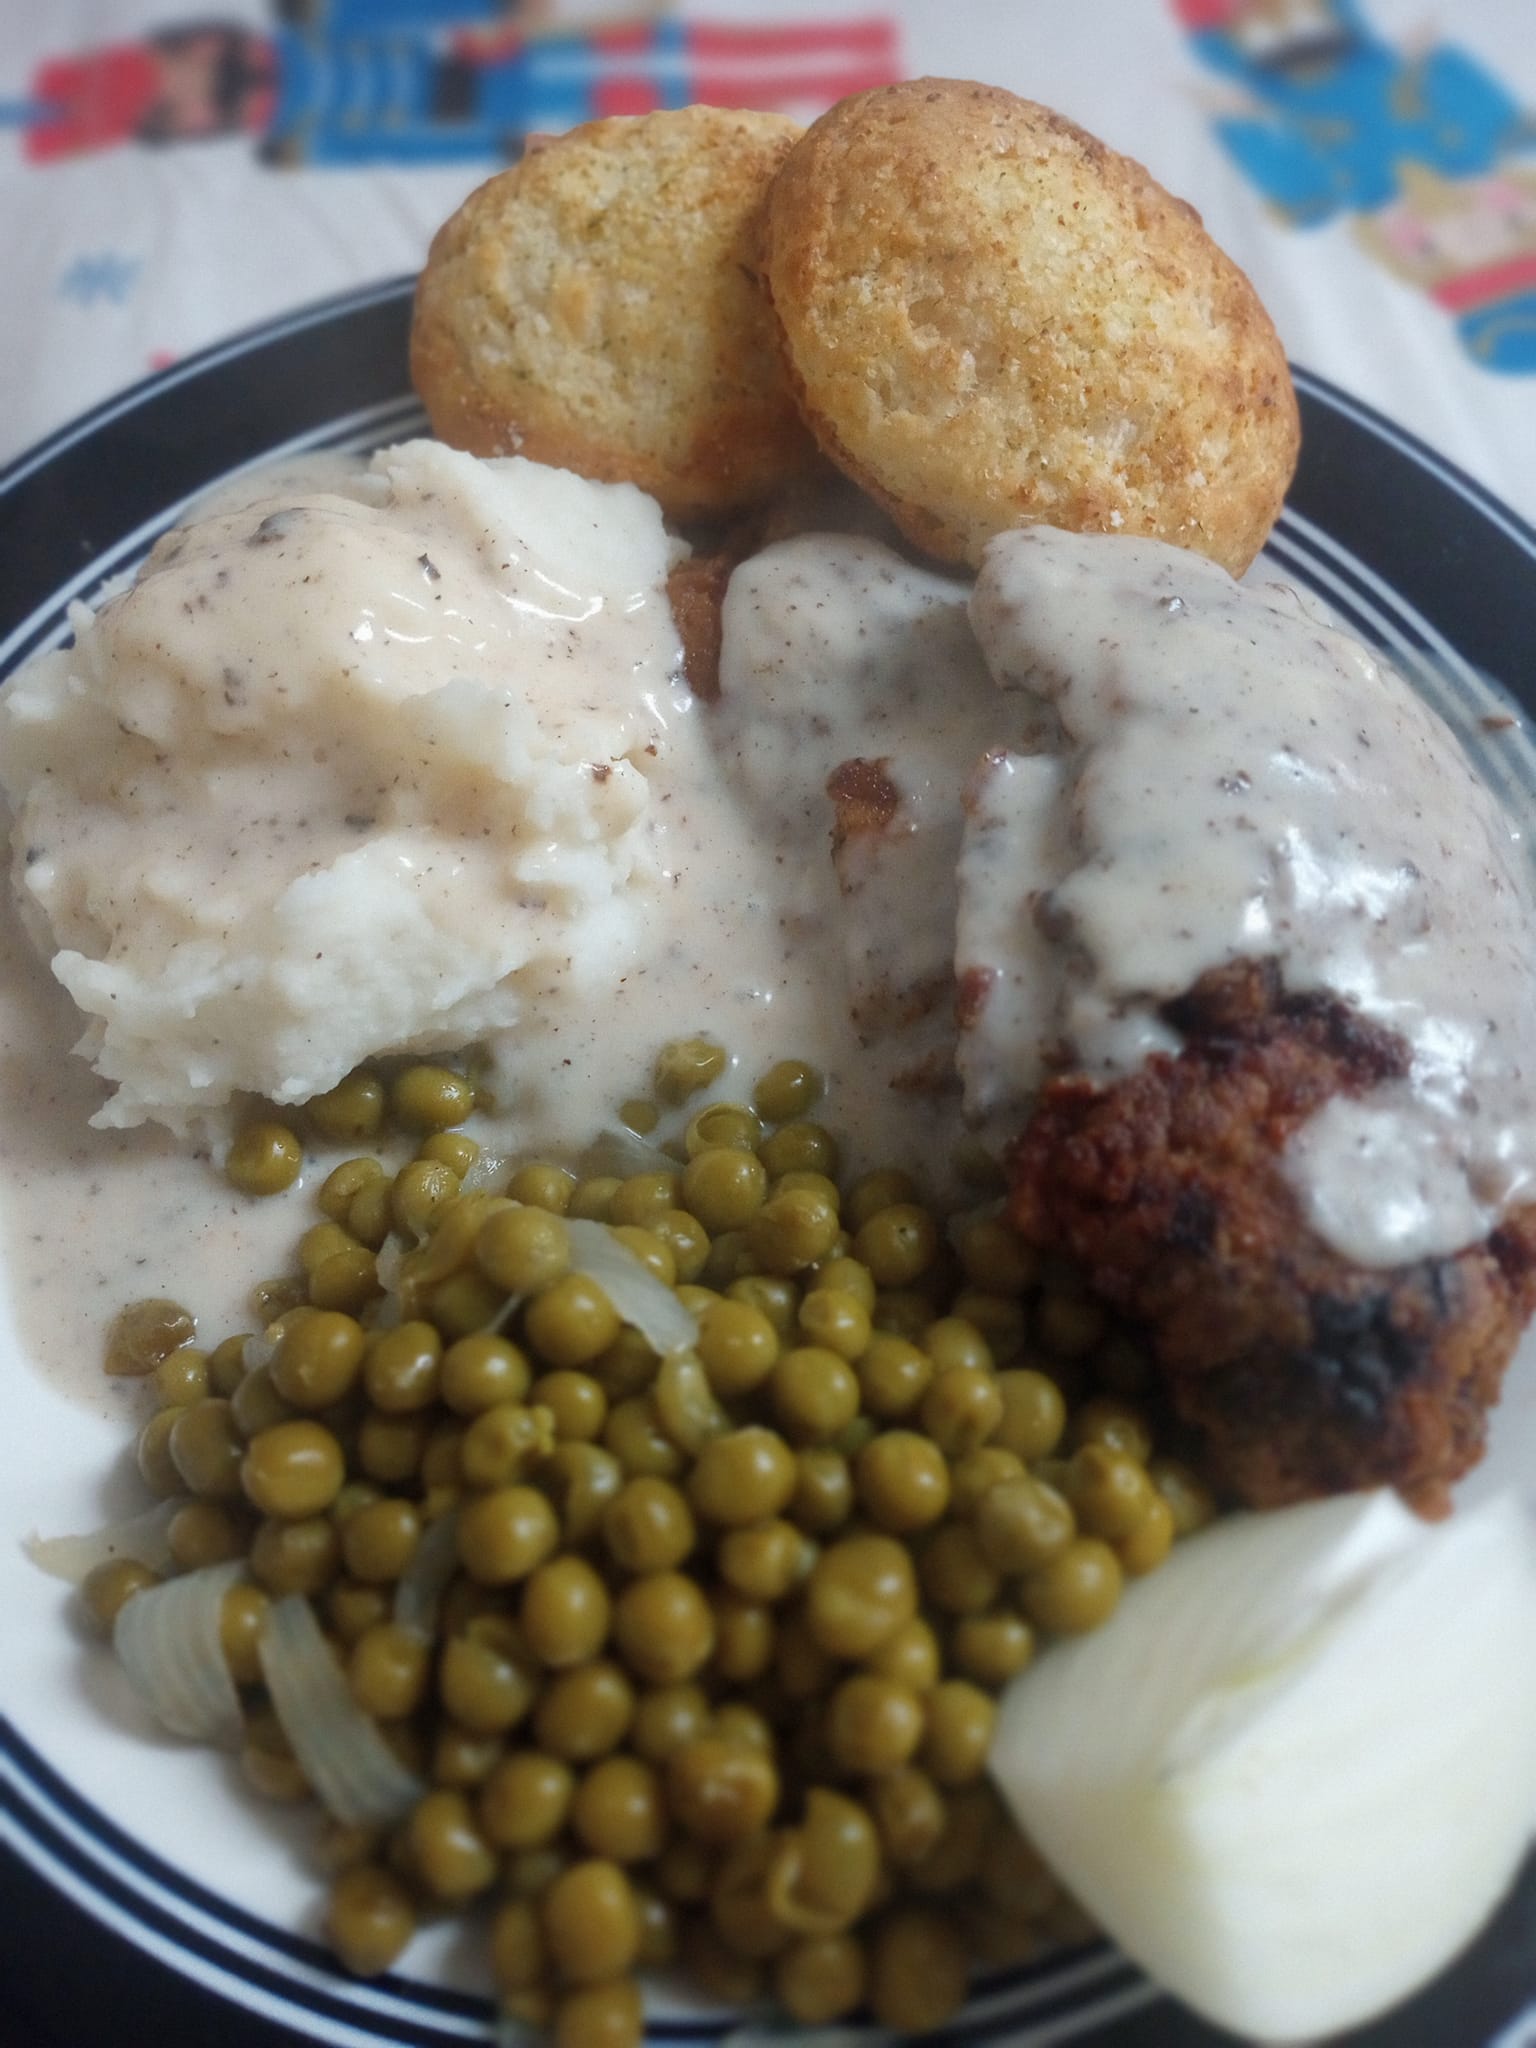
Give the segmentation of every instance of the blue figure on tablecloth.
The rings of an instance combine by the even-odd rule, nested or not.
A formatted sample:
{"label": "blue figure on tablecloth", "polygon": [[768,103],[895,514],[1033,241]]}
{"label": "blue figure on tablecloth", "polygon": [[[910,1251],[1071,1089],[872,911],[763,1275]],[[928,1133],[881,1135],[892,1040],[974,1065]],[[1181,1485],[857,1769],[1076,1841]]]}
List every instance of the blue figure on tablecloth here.
{"label": "blue figure on tablecloth", "polygon": [[638,113],[695,102],[807,111],[900,76],[896,30],[889,19],[712,23],[670,18],[655,8],[605,23],[561,31],[541,7],[502,0],[281,0],[270,31],[203,19],[40,65],[24,100],[0,107],[0,116],[21,130],[27,159],[40,164],[129,141],[155,145],[244,134],[271,164],[342,166],[516,157],[528,135],[605,115]]}
{"label": "blue figure on tablecloth", "polygon": [[1536,172],[1519,160],[1536,152],[1536,120],[1482,64],[1448,43],[1410,50],[1393,47],[1371,28],[1355,0],[1174,0],[1201,61],[1242,91],[1242,106],[1214,118],[1215,133],[1244,174],[1288,224],[1306,229],[1346,215],[1369,254],[1453,313],[1463,347],[1482,366],[1512,374],[1536,374]]}

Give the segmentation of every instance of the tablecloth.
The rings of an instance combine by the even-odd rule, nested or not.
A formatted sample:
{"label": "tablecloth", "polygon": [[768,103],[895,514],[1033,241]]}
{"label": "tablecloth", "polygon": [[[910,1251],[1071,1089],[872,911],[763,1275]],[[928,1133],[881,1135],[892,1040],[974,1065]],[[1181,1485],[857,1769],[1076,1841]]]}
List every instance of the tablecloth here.
{"label": "tablecloth", "polygon": [[[702,98],[811,116],[843,93],[922,72],[988,79],[1056,107],[1142,162],[1199,210],[1269,303],[1291,357],[1428,441],[1526,517],[1536,519],[1536,0],[990,0],[691,0],[671,8],[604,0],[0,0],[0,463],[118,389],[228,334],[313,299],[418,268],[433,230],[480,179],[516,156],[525,137],[591,117]],[[79,1972],[16,1865],[0,1856],[7,1990],[0,2041],[70,2040],[79,2010],[131,2012],[122,2038],[193,2041],[201,2027],[189,1988],[102,1936]],[[1532,1904],[1521,1892],[1485,1942],[1477,1974],[1429,1994],[1415,2040],[1482,2039],[1526,1994]],[[220,2038],[242,2043],[255,2022],[230,2009]],[[1160,2007],[1136,2039],[1159,2040]],[[1398,2039],[1393,2021],[1363,2041]]]}
{"label": "tablecloth", "polygon": [[1536,514],[1536,11],[1525,0],[1159,0],[702,0],[667,9],[610,0],[42,0],[6,0],[0,48],[0,206],[6,262],[0,300],[0,461],[113,391],[223,335],[307,300],[420,266],[431,232],[476,182],[516,155],[526,133],[694,98],[781,108],[806,119],[840,94],[903,75],[934,73],[990,79],[1059,109],[1130,154],[1193,204],[1261,289],[1293,358],[1410,428],[1527,516]]}

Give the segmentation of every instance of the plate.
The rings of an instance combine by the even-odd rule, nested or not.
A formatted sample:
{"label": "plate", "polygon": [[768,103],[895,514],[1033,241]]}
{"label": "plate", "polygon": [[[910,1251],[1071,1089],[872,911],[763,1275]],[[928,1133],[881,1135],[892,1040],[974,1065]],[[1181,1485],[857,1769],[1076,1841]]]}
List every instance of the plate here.
{"label": "plate", "polygon": [[[87,1527],[104,1500],[99,1474],[124,1441],[123,1416],[66,1399],[27,1362],[0,1302],[0,1362],[7,1416],[0,1442],[0,1585],[8,1644],[0,1669],[0,1958],[7,1966],[7,2042],[273,2047],[301,2040],[354,2048],[484,2041],[490,2012],[479,1996],[403,1974],[360,1985],[332,1965],[304,1917],[315,1886],[300,1864],[299,1831],[264,1813],[233,1819],[219,1760],[135,1738],[113,1723],[99,1656],[69,1636],[60,1588],[24,1564],[19,1544],[31,1530]],[[66,633],[66,606],[127,571],[199,493],[255,464],[319,449],[365,450],[422,429],[405,372],[410,283],[400,280],[316,305],[193,357],[84,416],[0,474],[0,678]],[[1322,599],[1354,630],[1387,651],[1458,728],[1484,773],[1516,811],[1536,804],[1536,760],[1523,713],[1536,714],[1536,533],[1441,458],[1343,393],[1298,372],[1304,427],[1302,467],[1264,566]],[[1179,2011],[1109,1947],[1097,1944],[989,1978],[941,2040],[1022,2048],[1206,2048],[1229,2039]],[[1367,2048],[1517,2048],[1536,2039],[1536,1878],[1533,1871],[1471,1953],[1415,2003],[1350,2039]],[[653,2017],[652,2040],[703,2047],[736,2025],[678,2011]]]}

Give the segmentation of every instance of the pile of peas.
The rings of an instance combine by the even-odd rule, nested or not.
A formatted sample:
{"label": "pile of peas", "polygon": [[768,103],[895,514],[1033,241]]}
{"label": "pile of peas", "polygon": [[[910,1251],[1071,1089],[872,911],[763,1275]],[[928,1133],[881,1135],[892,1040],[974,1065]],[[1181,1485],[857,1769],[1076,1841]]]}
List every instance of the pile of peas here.
{"label": "pile of peas", "polygon": [[[395,1173],[364,1152],[329,1172],[293,1272],[259,1290],[266,1334],[196,1350],[190,1318],[172,1303],[135,1304],[113,1334],[113,1370],[150,1371],[160,1405],[138,1440],[139,1469],[153,1494],[179,1499],[168,1541],[178,1571],[243,1558],[249,1574],[224,1600],[222,1646],[244,1703],[243,1772],[261,1794],[298,1802],[310,1791],[261,1683],[257,1645],[270,1599],[309,1597],[357,1702],[428,1789],[397,1830],[324,1829],[328,1936],[343,1963],[365,1975],[393,1964],[422,1916],[485,1901],[498,1997],[508,2015],[552,2028],[559,2048],[625,2048],[643,2036],[638,1970],[676,1965],[721,2002],[773,1996],[800,2023],[825,2024],[864,2006],[904,2035],[938,2026],[962,2003],[971,1961],[1005,1962],[1086,1931],[1079,1913],[1008,1819],[985,1774],[998,1690],[1026,1668],[1042,1641],[1093,1629],[1213,1506],[1190,1469],[1153,1451],[1144,1359],[1063,1272],[1046,1270],[998,1218],[978,1213],[950,1238],[903,1172],[873,1172],[840,1189],[836,1141],[816,1120],[819,1077],[797,1061],[773,1066],[745,1103],[686,1104],[725,1067],[720,1047],[686,1040],[662,1052],[654,1090],[682,1130],[676,1164],[620,1179],[528,1162],[476,1188],[471,1083],[443,1067],[356,1073],[306,1111],[315,1132],[348,1145],[412,1131],[419,1148]],[[662,1360],[571,1259],[566,1217],[601,1220],[697,1318],[697,1348]],[[428,1527],[452,1513],[458,1562],[431,1639],[394,1619],[394,1590]],[[254,1193],[291,1184],[304,1156],[292,1131],[269,1122],[240,1135],[227,1171]],[[155,1574],[120,1560],[92,1573],[84,1597],[103,1627]],[[663,1113],[648,1101],[624,1108],[637,1129]]]}

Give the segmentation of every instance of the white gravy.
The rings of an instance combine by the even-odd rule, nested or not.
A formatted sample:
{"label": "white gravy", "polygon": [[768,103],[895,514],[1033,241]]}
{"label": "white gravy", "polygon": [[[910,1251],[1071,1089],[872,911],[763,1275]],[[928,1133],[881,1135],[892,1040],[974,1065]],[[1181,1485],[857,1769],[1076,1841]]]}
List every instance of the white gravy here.
{"label": "white gravy", "polygon": [[[500,1113],[480,1133],[495,1147],[572,1157],[647,1085],[655,1050],[672,1036],[702,1032],[720,1039],[734,1059],[716,1094],[742,1094],[772,1060],[797,1055],[820,1067],[850,1169],[900,1162],[945,1188],[961,1123],[948,992],[961,780],[995,729],[1000,705],[965,619],[965,586],[914,568],[876,542],[821,537],[790,541],[745,565],[731,584],[721,703],[707,706],[637,670],[655,753],[643,755],[648,800],[638,822],[634,917],[582,962],[556,956],[542,979],[520,975],[505,1030],[486,1034]],[[279,1270],[307,1215],[298,1199],[254,1204],[234,1197],[209,1160],[153,1128],[90,1130],[104,1091],[82,1061],[65,1057],[80,1018],[28,949],[6,905],[0,991],[7,1057],[0,1096],[9,1277],[29,1355],[64,1385],[98,1400],[102,1327],[123,1301],[154,1292],[186,1299],[211,1340],[249,1321],[244,1298],[254,1280]],[[834,861],[828,774],[851,755],[879,755],[901,787],[902,807],[891,833]],[[282,635],[278,552],[242,548],[225,556],[235,573],[254,558],[264,577],[257,622],[264,639]],[[355,607],[376,621],[381,605],[353,560]],[[229,627],[251,617],[251,594],[224,584]],[[297,617],[308,606],[302,550],[288,553]],[[328,631],[347,637],[333,586]],[[240,499],[214,503],[215,519],[234,520]],[[452,660],[446,645],[422,653],[439,670]]]}
{"label": "white gravy", "polygon": [[[814,534],[778,544],[738,568],[728,591],[719,703],[646,679],[646,791],[632,932],[583,967],[578,1002],[553,963],[548,992],[525,976],[507,1030],[489,1036],[501,1112],[485,1136],[508,1149],[571,1156],[645,1085],[658,1045],[684,1032],[715,1035],[735,1058],[717,1093],[740,1095],[771,1060],[798,1055],[820,1066],[852,1169],[892,1160],[946,1187],[966,1123],[1006,1136],[1052,1055],[1107,1077],[1176,1042],[1157,1007],[1234,954],[1278,954],[1290,987],[1332,987],[1402,1034],[1414,1052],[1409,1080],[1323,1114],[1293,1144],[1288,1163],[1317,1228],[1343,1251],[1375,1263],[1457,1248],[1532,1189],[1536,1108],[1524,1038],[1536,999],[1530,896],[1510,829],[1445,730],[1396,676],[1281,594],[1244,592],[1202,560],[1151,544],[1032,530],[995,543],[975,594],[868,539]],[[9,908],[0,927],[0,1091],[8,1274],[29,1355],[55,1379],[98,1400],[101,1329],[122,1301],[157,1291],[190,1298],[212,1340],[246,1322],[242,1300],[302,1229],[301,1205],[239,1201],[203,1159],[154,1130],[88,1130],[102,1086],[64,1052],[79,1020],[26,951]],[[871,765],[886,800],[879,827],[835,839],[829,780],[852,759]],[[985,969],[957,1057],[953,999],[955,970]]]}
{"label": "white gravy", "polygon": [[206,1157],[155,1126],[112,1132],[88,1126],[104,1090],[85,1063],[64,1054],[79,1029],[78,1012],[41,965],[8,891],[0,899],[0,1240],[5,1250],[0,1280],[17,1338],[14,1362],[38,1369],[64,1397],[106,1413],[126,1388],[102,1375],[104,1331],[119,1307],[147,1296],[171,1296],[192,1310],[209,1342],[250,1326],[248,1296],[256,1281],[287,1269],[297,1235],[313,1219],[299,1207],[308,1191],[272,1203],[253,1202],[236,1194]]}
{"label": "white gravy", "polygon": [[[639,956],[620,964],[585,1022],[565,1016],[550,1030],[532,1008],[516,1035],[496,1044],[503,1096],[525,1141],[568,1146],[641,1085],[656,1047],[678,1033],[710,1033],[734,1052],[739,1066],[718,1092],[737,1093],[778,1057],[804,1057],[820,1068],[852,1168],[890,1162],[916,1168],[929,1183],[947,1189],[963,1122],[953,1063],[952,957],[961,788],[971,763],[997,733],[1030,723],[998,699],[966,619],[967,586],[912,566],[878,541],[810,534],[777,544],[737,568],[726,595],[720,699],[675,720],[648,775],[650,856],[662,879]],[[882,760],[901,798],[889,829],[834,856],[830,775],[851,757]]]}
{"label": "white gravy", "polygon": [[1240,956],[1277,958],[1289,989],[1335,991],[1407,1041],[1411,1071],[1356,1101],[1336,1100],[1300,1130],[1286,1165],[1313,1225],[1340,1253],[1384,1266],[1464,1247],[1536,1187],[1536,908],[1518,837],[1448,731],[1401,677],[1356,642],[1313,619],[1288,591],[1241,588],[1206,560],[1152,541],[1073,536],[1035,527],[993,541],[972,600],[975,630],[999,684],[1048,704],[1060,723],[1051,763],[1012,759],[986,782],[983,831],[971,839],[969,884],[1015,906],[1018,949],[1005,980],[1012,1092],[1024,1097],[1040,1082],[1047,1053],[1095,1077],[1122,1074],[1174,1039],[1157,1010],[1208,969]]}

